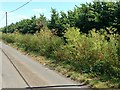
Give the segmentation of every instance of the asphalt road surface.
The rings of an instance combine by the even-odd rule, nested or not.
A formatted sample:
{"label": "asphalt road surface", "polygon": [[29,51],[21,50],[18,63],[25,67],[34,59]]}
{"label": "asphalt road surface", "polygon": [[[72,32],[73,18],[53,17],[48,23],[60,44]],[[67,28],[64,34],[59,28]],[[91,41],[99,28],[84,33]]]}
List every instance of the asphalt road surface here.
{"label": "asphalt road surface", "polygon": [[[43,87],[56,87],[58,86],[60,88],[87,88],[87,86],[81,86],[81,84],[71,80],[70,79],[63,76],[55,71],[51,70],[44,66],[33,60],[29,57],[24,55],[15,49],[9,46],[2,43],[0,43],[0,56],[2,60],[0,60],[0,64],[1,70],[0,74],[1,74],[0,78],[0,82],[1,88],[24,88],[28,87],[32,88],[32,87],[36,88]],[[2,82],[1,80],[2,77]]]}
{"label": "asphalt road surface", "polygon": [[[2,53],[0,49],[0,90],[2,89]],[[1,48],[1,43],[0,46]]]}

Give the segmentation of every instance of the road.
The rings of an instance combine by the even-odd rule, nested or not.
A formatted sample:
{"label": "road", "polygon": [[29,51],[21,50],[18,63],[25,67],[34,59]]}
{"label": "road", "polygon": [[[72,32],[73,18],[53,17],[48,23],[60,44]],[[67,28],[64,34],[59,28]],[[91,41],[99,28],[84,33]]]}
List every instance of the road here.
{"label": "road", "polygon": [[[0,65],[2,68],[2,82],[0,82],[0,84],[2,83],[1,87],[4,88],[18,88],[35,87],[44,87],[55,86],[68,87],[69,85],[69,88],[85,88],[88,86],[82,86],[78,83],[67,78],[55,71],[51,70],[48,68],[40,64],[34,60],[33,61],[30,57],[26,56],[15,49],[9,46],[2,43],[1,44],[0,54],[2,59]],[[79,85],[81,86],[78,86]]]}
{"label": "road", "polygon": [[[2,53],[0,49],[0,90],[2,89]],[[0,46],[1,48],[1,43]]]}

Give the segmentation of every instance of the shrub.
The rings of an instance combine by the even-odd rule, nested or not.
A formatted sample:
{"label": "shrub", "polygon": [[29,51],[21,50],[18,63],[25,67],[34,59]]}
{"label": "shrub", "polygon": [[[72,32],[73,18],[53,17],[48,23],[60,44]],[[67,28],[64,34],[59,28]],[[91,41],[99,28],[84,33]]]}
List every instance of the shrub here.
{"label": "shrub", "polygon": [[17,46],[22,48],[26,51],[30,51],[35,52],[42,55],[48,56],[52,55],[53,51],[54,51],[60,47],[64,42],[61,38],[52,34],[50,30],[41,30],[40,33],[36,33],[33,35],[29,34],[25,34],[25,35],[17,33],[18,32],[11,34],[4,34],[3,37],[4,40],[9,43],[15,43]]}
{"label": "shrub", "polygon": [[[69,28],[69,29],[65,31],[64,37],[59,37],[52,34],[50,30],[41,30],[40,33],[36,33],[33,35],[29,34],[23,35],[18,33],[10,34],[3,34],[3,40],[4,40],[9,43],[14,43],[20,47],[21,47],[26,51],[34,52],[40,55],[42,55],[56,59],[56,61],[63,62],[68,64],[73,68],[70,68],[78,72],[85,73],[94,73],[101,76],[101,75],[105,75],[109,77],[112,77],[119,78],[120,70],[119,51],[120,51],[119,46],[119,35],[115,34],[107,34],[106,32],[102,31],[98,32],[94,29],[89,32],[89,34],[84,34],[79,32],[79,29],[75,28]],[[109,37],[109,42],[106,38],[106,36]],[[62,38],[66,39],[65,40],[65,42],[64,42]]]}
{"label": "shrub", "polygon": [[99,75],[101,74],[110,76],[111,77],[116,76],[114,77],[119,77],[117,76],[119,72],[117,72],[120,68],[120,62],[118,56],[118,43],[119,43],[117,39],[115,38],[116,36],[111,34],[110,36],[109,34],[110,39],[108,42],[105,38],[106,34],[106,32],[105,32],[101,34],[101,32],[96,32],[96,30],[94,29],[87,35],[79,32],[79,29],[71,28],[70,28],[65,32],[64,37],[66,38],[66,42],[68,42],[57,51],[55,51],[55,57],[58,57],[59,60],[69,62],[74,68],[74,70],[88,73],[89,72],[97,73]]}
{"label": "shrub", "polygon": [[2,37],[2,39],[9,43],[14,43],[14,34],[3,34]]}

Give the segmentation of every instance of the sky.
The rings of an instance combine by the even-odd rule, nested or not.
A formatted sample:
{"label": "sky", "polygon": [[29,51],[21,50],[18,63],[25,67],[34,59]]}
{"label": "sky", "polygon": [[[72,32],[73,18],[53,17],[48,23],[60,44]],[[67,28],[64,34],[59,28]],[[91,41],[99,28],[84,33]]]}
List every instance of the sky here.
{"label": "sky", "polygon": [[23,19],[27,19],[28,17],[28,19],[35,15],[35,16],[39,17],[40,14],[44,14],[49,20],[51,15],[51,14],[50,10],[51,12],[51,8],[55,8],[58,12],[62,11],[67,12],[69,10],[70,10],[74,9],[75,5],[80,6],[81,3],[92,2],[92,0],[51,0],[53,1],[49,0],[33,0],[29,3],[23,7],[11,13],[9,13],[10,11],[14,10],[19,7],[23,5],[24,4],[30,0],[0,0],[0,27],[4,27],[6,25],[5,22],[6,21],[5,12],[8,12],[8,26],[9,24],[17,22]]}

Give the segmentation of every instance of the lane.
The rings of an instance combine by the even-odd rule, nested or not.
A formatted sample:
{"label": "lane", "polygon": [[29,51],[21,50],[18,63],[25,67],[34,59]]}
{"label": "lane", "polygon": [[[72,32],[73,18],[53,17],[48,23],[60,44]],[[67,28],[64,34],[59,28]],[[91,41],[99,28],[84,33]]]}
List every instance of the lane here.
{"label": "lane", "polygon": [[[2,51],[0,49],[0,90],[2,89]],[[1,43],[0,46],[1,47],[2,47]]]}
{"label": "lane", "polygon": [[[32,87],[47,86],[66,85],[76,85],[81,84],[76,82],[75,82],[69,79],[70,78],[65,78],[63,75],[59,74],[56,72],[47,68],[44,66],[33,60],[29,57],[22,54],[15,49],[7,45],[3,44],[2,43],[2,48],[14,63],[23,76],[30,85]],[[4,65],[3,69],[7,69],[8,73],[7,71],[6,74],[7,74],[13,71],[11,70],[13,69],[12,66],[8,65],[7,67],[4,67],[8,64],[4,63],[7,61],[5,60],[4,59],[3,64]],[[4,86],[8,84],[4,82],[7,82],[5,81],[9,82],[10,84],[11,79],[9,79],[11,77],[12,77],[13,73],[10,77],[9,75],[8,78],[6,81],[5,79],[3,81],[3,87],[7,87],[9,86]],[[82,88],[89,88],[86,86],[78,86],[80,87],[75,86],[73,87]],[[3,70],[4,74],[5,72],[6,70]],[[4,58],[5,58],[4,54],[3,57]],[[5,78],[5,77],[4,75],[3,78]],[[11,69],[9,68],[10,66],[11,68]],[[17,75],[13,76],[16,77],[16,76]],[[16,79],[15,82],[17,81]],[[25,87],[24,84],[23,86]],[[71,88],[70,86],[68,87]],[[11,71],[9,71],[10,69]]]}
{"label": "lane", "polygon": [[2,53],[2,88],[23,88],[27,87],[26,83],[24,81],[16,70],[11,63],[4,53],[0,50]]}

